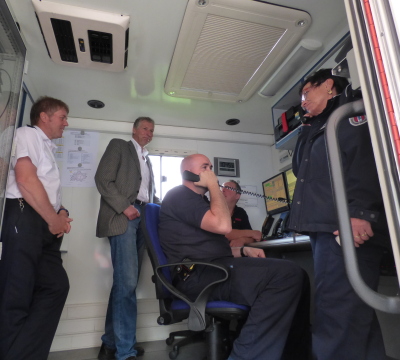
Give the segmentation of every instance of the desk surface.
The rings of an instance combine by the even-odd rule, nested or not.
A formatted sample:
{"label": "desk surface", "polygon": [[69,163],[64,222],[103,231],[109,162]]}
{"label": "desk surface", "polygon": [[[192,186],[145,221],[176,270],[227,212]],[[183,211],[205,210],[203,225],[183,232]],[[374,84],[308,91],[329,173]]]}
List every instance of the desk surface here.
{"label": "desk surface", "polygon": [[279,249],[279,248],[283,249],[287,251],[299,249],[297,250],[307,250],[311,249],[311,245],[310,241],[309,236],[303,235],[297,235],[299,236],[282,238],[277,239],[260,241],[261,242],[256,242],[246,245],[247,246],[260,248],[265,249],[270,249],[274,248]]}

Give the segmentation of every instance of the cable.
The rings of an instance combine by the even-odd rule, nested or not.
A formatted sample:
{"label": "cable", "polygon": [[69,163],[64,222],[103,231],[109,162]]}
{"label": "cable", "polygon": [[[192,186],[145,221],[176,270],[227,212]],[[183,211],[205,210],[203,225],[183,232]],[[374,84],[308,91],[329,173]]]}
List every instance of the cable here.
{"label": "cable", "polygon": [[275,198],[268,196],[255,193],[248,191],[243,190],[241,191],[235,188],[227,186],[224,186],[219,184],[219,185],[221,188],[225,188],[235,192],[239,194],[243,194],[252,196],[262,198],[269,200],[275,201],[287,204],[291,204],[289,203],[291,202],[283,198]]}

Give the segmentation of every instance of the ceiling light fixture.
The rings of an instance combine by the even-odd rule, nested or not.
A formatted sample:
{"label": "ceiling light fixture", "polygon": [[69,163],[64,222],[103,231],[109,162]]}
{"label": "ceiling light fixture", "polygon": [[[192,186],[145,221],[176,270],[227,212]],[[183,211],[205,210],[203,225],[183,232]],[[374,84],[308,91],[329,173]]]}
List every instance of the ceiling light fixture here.
{"label": "ceiling light fixture", "polygon": [[235,125],[236,125],[240,123],[240,120],[238,119],[230,119],[226,121],[227,126],[228,125],[232,125],[230,126]]}
{"label": "ceiling light fixture", "polygon": [[102,101],[98,100],[90,100],[86,103],[91,107],[97,109],[103,108],[105,105]]}

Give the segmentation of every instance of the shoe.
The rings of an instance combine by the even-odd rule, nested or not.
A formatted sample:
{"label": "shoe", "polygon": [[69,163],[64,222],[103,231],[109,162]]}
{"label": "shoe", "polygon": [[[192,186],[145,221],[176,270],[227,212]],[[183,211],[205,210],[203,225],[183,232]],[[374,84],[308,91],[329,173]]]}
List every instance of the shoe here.
{"label": "shoe", "polygon": [[145,351],[143,347],[139,346],[135,346],[134,348],[137,352],[137,356],[136,354],[137,357],[142,356],[144,355]]}
{"label": "shoe", "polygon": [[104,343],[102,343],[98,356],[98,360],[115,360],[115,354],[116,350],[114,349],[107,348]]}
{"label": "shoe", "polygon": [[[98,360],[115,360],[115,354],[116,350],[114,349],[107,348],[104,343],[101,346],[98,356]],[[144,348],[140,346],[136,346],[134,347],[137,352],[137,356],[142,356],[145,352]],[[132,357],[127,359],[134,360],[136,359],[136,357]],[[133,358],[135,359],[130,359]]]}

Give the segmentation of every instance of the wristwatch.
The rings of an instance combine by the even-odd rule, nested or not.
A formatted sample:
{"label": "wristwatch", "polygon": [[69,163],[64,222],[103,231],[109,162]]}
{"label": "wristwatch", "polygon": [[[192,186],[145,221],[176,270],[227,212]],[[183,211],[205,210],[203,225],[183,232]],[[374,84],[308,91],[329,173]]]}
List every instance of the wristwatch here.
{"label": "wristwatch", "polygon": [[68,218],[69,216],[69,212],[66,208],[62,207],[58,210],[57,214],[58,214],[62,211],[66,211]]}
{"label": "wristwatch", "polygon": [[240,253],[241,257],[247,257],[247,255],[245,255],[243,249],[244,251],[244,247],[243,245],[240,249]]}

